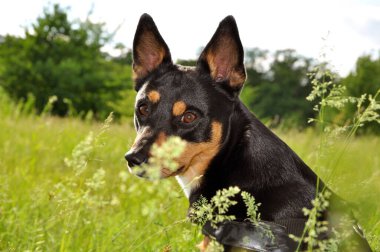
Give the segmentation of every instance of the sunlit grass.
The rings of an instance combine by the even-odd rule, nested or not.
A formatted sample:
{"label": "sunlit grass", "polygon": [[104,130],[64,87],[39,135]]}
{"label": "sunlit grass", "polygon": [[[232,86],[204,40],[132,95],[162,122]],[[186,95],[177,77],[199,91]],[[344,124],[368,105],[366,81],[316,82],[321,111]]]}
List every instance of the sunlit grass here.
{"label": "sunlit grass", "polygon": [[[316,155],[316,150],[320,140],[317,134],[311,129],[305,132],[299,132],[295,131],[284,133],[279,133],[280,137],[312,168],[318,167],[315,171],[333,191],[351,204],[353,212],[360,224],[366,231],[374,251],[380,251],[380,203],[379,199],[380,191],[380,157],[379,153],[380,145],[380,138],[372,135],[356,137],[351,140],[347,150],[342,139],[334,141],[326,152],[318,162]],[[338,155],[344,150],[342,157],[336,162]]]}
{"label": "sunlit grass", "polygon": [[134,139],[134,130],[130,124],[113,125],[109,131],[102,136],[100,143],[89,156],[87,171],[74,181],[80,182],[90,178],[101,167],[105,172],[105,186],[92,194],[110,203],[103,205],[86,205],[82,203],[68,202],[64,203],[56,201],[56,184],[61,183],[79,195],[85,184],[71,187],[66,182],[76,174],[64,164],[65,157],[70,157],[72,150],[91,131],[98,132],[102,125],[95,123],[86,123],[73,119],[27,117],[14,120],[7,118],[0,120],[0,181],[0,250],[21,251],[25,250],[58,251],[111,251],[147,251],[160,249],[168,245],[178,249],[187,245],[193,247],[193,241],[185,242],[194,236],[190,224],[181,222],[186,218],[187,201],[182,194],[178,185],[173,180],[156,183],[136,178],[127,173],[125,161],[123,157]]}
{"label": "sunlit grass", "polygon": [[[137,178],[127,172],[124,154],[132,143],[135,133],[131,122],[112,125],[110,129],[101,136],[91,152],[86,156],[88,163],[85,171],[76,178],[74,170],[65,165],[64,159],[70,157],[73,149],[92,131],[96,137],[102,125],[94,122],[85,122],[75,119],[62,119],[47,117],[22,116],[18,117],[4,116],[0,120],[0,251],[161,251],[169,245],[173,251],[197,251],[195,246],[201,239],[199,229],[186,221],[188,202],[177,183],[173,179],[153,182]],[[338,164],[336,174],[330,183],[334,191],[356,205],[355,213],[370,237],[375,251],[380,249],[380,211],[378,199],[380,194],[380,172],[378,151],[380,146],[380,138],[372,136],[354,138],[346,153]],[[315,162],[315,152],[319,139],[314,131],[277,133],[312,167]],[[104,170],[104,185],[91,191],[89,195],[85,195],[84,191],[89,188],[86,184],[100,168]],[[333,150],[325,159],[318,173],[324,178],[329,175],[329,164],[334,155]],[[75,196],[65,198],[64,194],[58,194],[57,184],[61,184]],[[88,197],[92,200],[79,200]]]}

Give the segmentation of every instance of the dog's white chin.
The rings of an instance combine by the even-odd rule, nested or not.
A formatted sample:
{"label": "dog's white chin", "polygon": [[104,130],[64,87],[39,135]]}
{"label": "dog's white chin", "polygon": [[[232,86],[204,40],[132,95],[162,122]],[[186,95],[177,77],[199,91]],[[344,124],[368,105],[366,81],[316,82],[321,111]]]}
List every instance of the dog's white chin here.
{"label": "dog's white chin", "polygon": [[189,198],[192,190],[200,185],[201,179],[203,175],[200,175],[196,174],[190,170],[188,170],[188,171],[182,174],[175,176],[178,182],[182,188],[187,198]]}
{"label": "dog's white chin", "polygon": [[191,190],[191,185],[188,183],[192,182],[187,180],[189,179],[185,176],[178,175],[174,177],[176,178],[176,179],[182,188],[187,198],[189,198]]}

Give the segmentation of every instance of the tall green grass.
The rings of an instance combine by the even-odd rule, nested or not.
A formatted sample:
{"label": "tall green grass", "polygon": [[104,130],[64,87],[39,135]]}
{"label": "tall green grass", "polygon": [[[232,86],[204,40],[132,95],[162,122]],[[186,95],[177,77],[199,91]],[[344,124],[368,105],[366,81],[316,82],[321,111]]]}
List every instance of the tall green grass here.
{"label": "tall green grass", "polygon": [[[97,122],[79,120],[72,118],[61,119],[47,116],[33,116],[26,113],[16,112],[18,105],[7,102],[0,111],[0,251],[162,251],[170,249],[174,251],[197,251],[195,246],[201,239],[200,230],[186,220],[188,202],[177,183],[173,179],[158,181],[149,181],[137,178],[128,173],[123,156],[133,141],[135,134],[131,121],[119,124],[113,124],[108,128]],[[375,251],[380,251],[380,154],[380,138],[373,136],[355,137],[338,164],[334,176],[330,181],[329,186],[342,197],[353,203],[355,213],[366,232]],[[324,179],[330,175],[329,168],[336,152],[332,151],[317,162],[315,154],[321,138],[314,130],[303,131],[277,132],[312,168],[318,163],[317,173]],[[338,139],[333,150],[343,148],[344,142]]]}
{"label": "tall green grass", "polygon": [[[304,132],[288,132],[280,134],[280,137],[314,170],[328,186],[332,190],[350,203],[354,214],[365,231],[367,236],[374,251],[380,251],[380,203],[379,199],[380,191],[380,157],[379,153],[380,145],[380,138],[376,136],[371,135],[356,137],[351,140],[347,148],[345,139],[337,139],[331,146],[325,147],[330,149],[321,157],[317,158],[317,151],[320,141],[320,135],[316,133],[314,129],[310,129]],[[345,151],[340,158],[338,163],[335,162],[343,149]],[[331,167],[335,167],[334,171]]]}
{"label": "tall green grass", "polygon": [[[23,251],[157,251],[169,245],[175,250],[181,251],[183,247],[193,248],[194,237],[199,235],[190,224],[184,222],[186,216],[187,200],[183,197],[179,187],[173,180],[156,183],[139,179],[130,175],[127,171],[123,156],[134,139],[134,130],[129,124],[113,126],[96,141],[90,141],[80,147],[86,162],[86,170],[79,174],[65,163],[65,158],[72,159],[72,151],[92,130],[95,138],[102,126],[97,123],[87,123],[74,119],[43,118],[30,116],[16,119],[8,117],[0,119],[0,214],[0,251]],[[98,178],[94,178],[94,174],[98,174]]]}

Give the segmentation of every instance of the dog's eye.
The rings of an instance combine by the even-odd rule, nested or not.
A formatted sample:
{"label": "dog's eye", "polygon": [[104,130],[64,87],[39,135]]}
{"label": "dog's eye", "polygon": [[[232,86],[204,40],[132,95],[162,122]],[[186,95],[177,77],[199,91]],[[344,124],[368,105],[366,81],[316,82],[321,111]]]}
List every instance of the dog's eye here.
{"label": "dog's eye", "polygon": [[149,114],[149,110],[148,106],[149,105],[143,104],[139,106],[138,109],[139,113],[144,116],[147,116]]}
{"label": "dog's eye", "polygon": [[195,120],[197,119],[197,115],[191,112],[188,112],[184,113],[184,114],[181,119],[181,122],[186,123],[191,123]]}

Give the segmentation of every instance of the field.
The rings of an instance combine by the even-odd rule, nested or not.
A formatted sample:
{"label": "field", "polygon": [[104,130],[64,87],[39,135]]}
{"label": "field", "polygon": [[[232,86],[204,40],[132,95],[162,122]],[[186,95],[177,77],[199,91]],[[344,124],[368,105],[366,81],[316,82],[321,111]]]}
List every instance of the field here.
{"label": "field", "polygon": [[[185,217],[188,205],[187,201],[174,179],[162,181],[146,181],[132,176],[128,173],[123,156],[132,142],[135,134],[131,119],[123,123],[113,124],[107,129],[102,128],[102,124],[70,118],[62,119],[46,116],[9,115],[1,115],[0,127],[0,251],[169,251],[196,251],[195,244],[201,240],[200,232],[197,227],[188,223]],[[343,143],[339,140],[330,147],[326,147],[324,153],[318,153],[320,138],[313,130],[300,131],[277,132],[310,166],[314,167],[323,178],[328,179],[331,173],[331,167],[337,166],[328,184],[340,195],[354,204],[355,213],[366,232],[375,251],[380,251],[380,154],[380,137],[369,136],[354,138],[341,156]]]}

